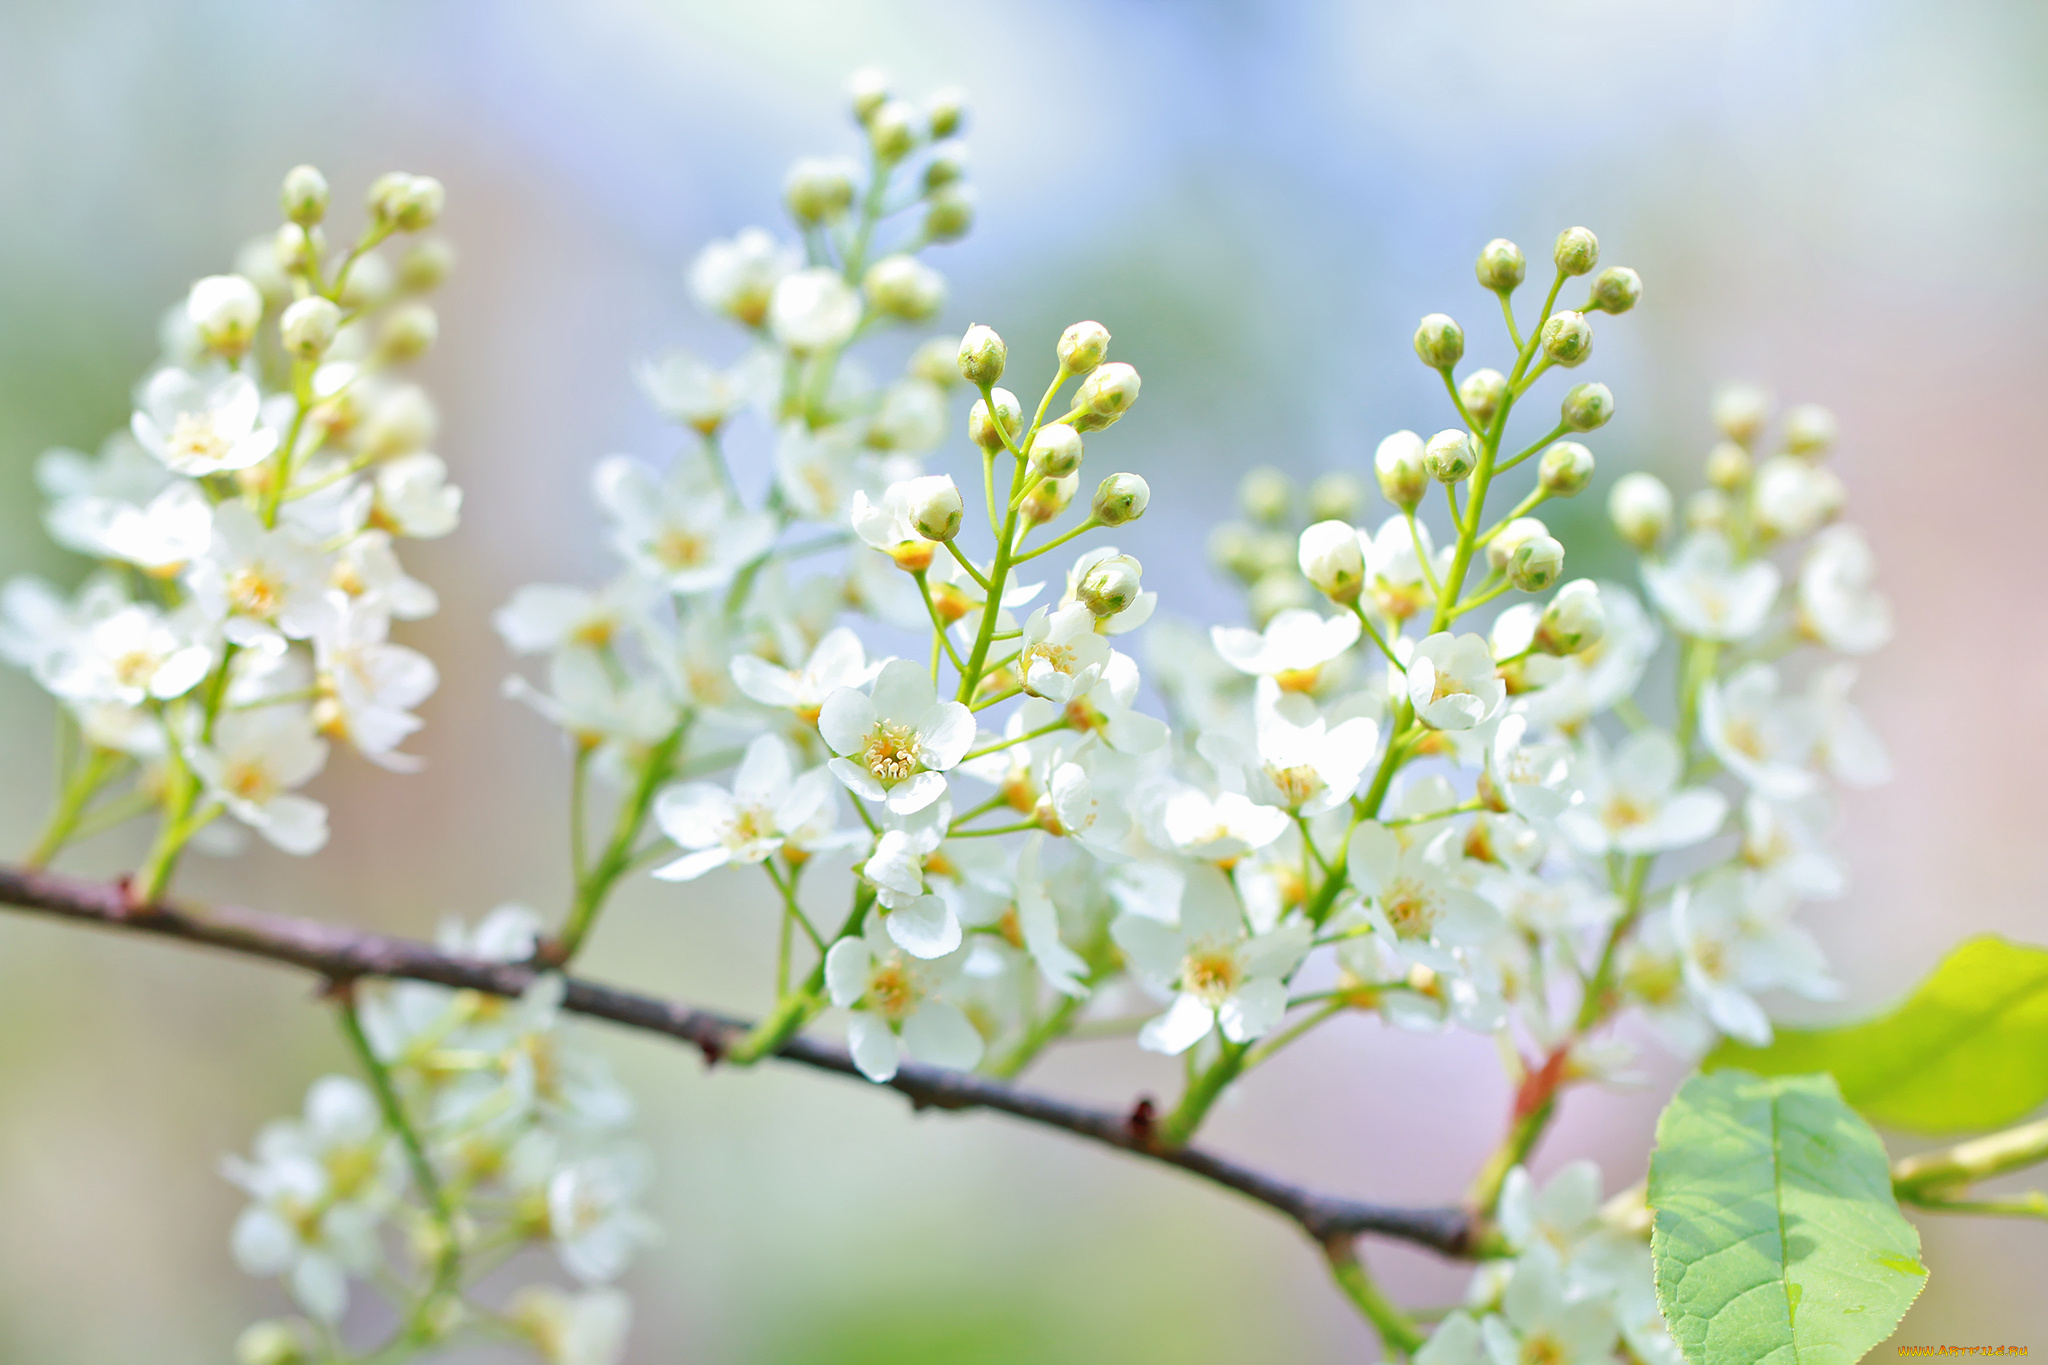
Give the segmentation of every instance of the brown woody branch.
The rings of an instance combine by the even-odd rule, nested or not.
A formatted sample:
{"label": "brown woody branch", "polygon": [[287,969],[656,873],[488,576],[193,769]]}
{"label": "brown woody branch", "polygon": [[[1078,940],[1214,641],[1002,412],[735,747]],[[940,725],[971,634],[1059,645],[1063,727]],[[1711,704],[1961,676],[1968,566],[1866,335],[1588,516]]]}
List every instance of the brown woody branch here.
{"label": "brown woody branch", "polygon": [[[536,976],[536,968],[454,956],[417,941],[318,922],[234,908],[199,910],[169,902],[135,906],[124,882],[103,883],[0,865],[0,904],[93,925],[180,940],[300,967],[338,983],[365,977],[415,980],[513,998],[521,995]],[[1066,1132],[1183,1170],[1243,1194],[1283,1214],[1325,1247],[1365,1233],[1418,1244],[1455,1258],[1475,1254],[1473,1220],[1459,1207],[1394,1208],[1309,1191],[1197,1147],[1165,1145],[1157,1137],[1148,1100],[1126,1114],[1076,1105],[982,1076],[906,1064],[888,1084],[919,1108],[993,1111]],[[682,1039],[716,1062],[749,1027],[748,1022],[571,977],[563,1005],[572,1012]],[[861,1078],[845,1048],[800,1036],[774,1054],[781,1060]]]}

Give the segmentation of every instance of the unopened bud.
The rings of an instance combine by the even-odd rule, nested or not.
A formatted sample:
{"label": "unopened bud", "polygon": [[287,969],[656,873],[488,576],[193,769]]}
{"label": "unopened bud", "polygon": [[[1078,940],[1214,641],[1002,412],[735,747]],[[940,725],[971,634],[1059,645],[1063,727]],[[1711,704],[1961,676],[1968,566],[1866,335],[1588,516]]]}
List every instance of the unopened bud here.
{"label": "unopened bud", "polygon": [[430,227],[438,220],[444,206],[445,192],[440,182],[432,177],[395,172],[379,178],[371,187],[369,207],[375,219],[405,231],[417,231]]}
{"label": "unopened bud", "polygon": [[1316,523],[1304,530],[1299,540],[1298,561],[1301,571],[1312,585],[1339,604],[1348,605],[1357,600],[1363,587],[1364,557],[1358,531],[1346,521],[1329,520]]}
{"label": "unopened bud", "polygon": [[850,208],[856,191],[851,168],[843,161],[835,159],[801,158],[793,164],[784,182],[785,204],[794,220],[802,226],[812,226],[836,220]]}
{"label": "unopened bud", "polygon": [[1317,477],[1309,486],[1307,500],[1309,516],[1317,520],[1335,519],[1348,522],[1355,520],[1364,503],[1366,491],[1362,481],[1355,475],[1346,471],[1331,471]]}
{"label": "unopened bud", "polygon": [[1041,427],[1033,437],[1028,452],[1028,471],[1033,477],[1062,478],[1074,473],[1082,463],[1084,451],[1083,438],[1074,428],[1064,423],[1054,422]]}
{"label": "unopened bud", "polygon": [[889,78],[880,68],[870,66],[857,70],[849,80],[848,92],[851,109],[857,119],[864,124],[889,99]]}
{"label": "unopened bud", "polygon": [[934,93],[927,102],[927,116],[932,135],[936,140],[953,136],[961,129],[966,115],[967,105],[965,92],[959,88],[948,86]]}
{"label": "unopened bud", "polygon": [[1421,321],[1413,339],[1414,350],[1423,363],[1433,369],[1447,370],[1456,365],[1464,354],[1464,334],[1458,324],[1446,314],[1436,313],[1425,316]]}
{"label": "unopened bud", "polygon": [[1567,429],[1577,432],[1589,432],[1604,426],[1613,416],[1614,402],[1611,392],[1603,383],[1583,383],[1575,386],[1566,393],[1561,405],[1561,422]]}
{"label": "unopened bud", "polygon": [[997,420],[1001,423],[1000,430],[990,418],[990,406],[988,400],[977,400],[969,412],[969,435],[974,444],[985,450],[994,451],[1005,448],[1005,432],[1012,441],[1022,429],[1021,405],[1015,395],[1004,389],[995,388],[991,390]]}
{"label": "unopened bud", "polygon": [[1673,513],[1673,499],[1670,491],[1656,476],[1643,472],[1631,472],[1618,479],[1609,494],[1608,509],[1611,520],[1622,539],[1640,552],[1653,547],[1669,528]]}
{"label": "unopened bud", "polygon": [[244,353],[252,342],[264,308],[262,295],[255,283],[242,275],[216,275],[202,278],[194,283],[188,295],[186,312],[203,345],[224,356],[234,358]]}
{"label": "unopened bud", "polygon": [[1483,248],[1477,260],[1476,272],[1479,283],[1489,290],[1503,294],[1511,292],[1524,281],[1526,270],[1526,261],[1523,253],[1517,245],[1505,239],[1493,239]]}
{"label": "unopened bud", "polygon": [[1441,431],[1427,441],[1423,451],[1423,462],[1430,475],[1443,483],[1456,483],[1468,477],[1476,466],[1478,454],[1466,430],[1454,428]]}
{"label": "unopened bud", "polygon": [[1100,322],[1082,321],[1072,325],[1063,332],[1056,347],[1057,356],[1062,372],[1071,375],[1087,375],[1105,361],[1111,335]]}
{"label": "unopened bud", "polygon": [[1261,466],[1248,471],[1240,480],[1238,494],[1240,507],[1253,521],[1267,525],[1277,525],[1288,519],[1294,490],[1292,482],[1285,473],[1277,469]]}
{"label": "unopened bud", "polygon": [[1034,525],[1041,525],[1055,520],[1066,511],[1078,491],[1079,477],[1078,473],[1057,479],[1050,479],[1039,483],[1026,496],[1020,510],[1025,520]]}
{"label": "unopened bud", "polygon": [[235,1358],[239,1365],[298,1365],[311,1359],[304,1338],[292,1322],[266,1319],[252,1324],[241,1333],[235,1344]]}
{"label": "unopened bud", "polygon": [[379,340],[379,350],[384,358],[396,362],[410,361],[425,353],[438,338],[438,319],[432,307],[423,301],[413,301],[394,309],[384,323]]}
{"label": "unopened bud", "polygon": [[1241,522],[1220,523],[1213,528],[1207,540],[1207,553],[1213,564],[1239,578],[1248,584],[1256,579],[1264,567],[1256,558],[1257,532]]}
{"label": "unopened bud", "polygon": [[1526,541],[1548,535],[1547,526],[1539,519],[1532,517],[1518,517],[1508,522],[1485,548],[1490,569],[1505,570],[1515,551]]}
{"label": "unopened bud", "polygon": [[1118,526],[1137,519],[1143,515],[1149,503],[1149,487],[1143,477],[1130,473],[1116,473],[1105,478],[1098,487],[1091,508],[1094,519],[1106,526]]}
{"label": "unopened bud", "polygon": [[1765,391],[1753,385],[1732,385],[1721,390],[1714,399],[1712,410],[1715,426],[1729,439],[1747,448],[1753,448],[1769,418],[1771,399]]}
{"label": "unopened bud", "polygon": [[1547,319],[1541,330],[1541,344],[1544,356],[1553,363],[1565,367],[1573,367],[1583,362],[1590,353],[1593,338],[1592,329],[1583,314],[1565,309]]}
{"label": "unopened bud", "polygon": [[1458,386],[1459,397],[1472,421],[1483,428],[1491,422],[1507,392],[1506,377],[1494,369],[1480,369],[1467,376]]}
{"label": "unopened bud", "polygon": [[1572,441],[1560,441],[1548,448],[1540,458],[1538,470],[1539,486],[1551,497],[1567,498],[1575,496],[1588,485],[1595,471],[1595,461],[1592,452],[1585,445]]}
{"label": "unopened bud", "polygon": [[1138,398],[1140,389],[1140,376],[1132,366],[1121,362],[1111,362],[1099,366],[1090,373],[1076,390],[1072,405],[1078,414],[1074,424],[1079,430],[1088,431],[1108,426],[1120,418]]}
{"label": "unopened bud", "polygon": [[886,101],[869,116],[866,121],[870,141],[877,159],[885,164],[899,161],[916,147],[918,139],[916,110],[906,101],[890,99]]}
{"label": "unopened bud", "polygon": [[944,303],[945,289],[943,277],[908,254],[893,254],[876,261],[863,278],[863,288],[870,302],[879,313],[909,321],[918,321],[934,315]]}
{"label": "unopened bud", "polygon": [[1734,492],[1748,483],[1753,474],[1754,464],[1753,457],[1744,447],[1732,441],[1723,441],[1716,444],[1706,459],[1706,478],[1712,486],[1725,492]]}
{"label": "unopened bud", "polygon": [[291,222],[307,228],[316,225],[323,220],[329,204],[329,185],[323,174],[314,166],[303,164],[294,167],[286,173],[281,186],[281,205],[284,215]]}
{"label": "unopened bud", "polygon": [[1538,535],[1524,541],[1516,548],[1507,565],[1507,577],[1514,587],[1526,593],[1546,590],[1561,576],[1565,552],[1561,543],[1549,535]]}
{"label": "unopened bud", "polygon": [[280,320],[280,336],[285,349],[296,357],[306,360],[317,360],[332,343],[340,325],[341,311],[338,305],[327,299],[316,295],[299,300],[286,308]]}
{"label": "unopened bud", "polygon": [[1566,656],[1580,653],[1597,645],[1604,637],[1606,625],[1605,611],[1596,584],[1587,578],[1566,583],[1544,608],[1533,638],[1537,649],[1554,656]]}
{"label": "unopened bud", "polygon": [[911,521],[919,534],[932,541],[950,541],[958,534],[964,515],[964,502],[960,492],[949,475],[931,475],[909,480],[906,492],[906,501]]}
{"label": "unopened bud", "polygon": [[965,184],[952,184],[935,191],[928,197],[924,221],[924,234],[931,242],[940,243],[955,241],[965,236],[972,227],[975,215],[973,194]]}
{"label": "unopened bud", "polygon": [[1559,234],[1554,250],[1554,260],[1560,272],[1569,276],[1584,275],[1591,272],[1598,263],[1598,240],[1591,231],[1583,227],[1572,227]]}
{"label": "unopened bud", "polygon": [[994,330],[984,325],[977,324],[969,327],[961,340],[957,355],[958,372],[972,385],[981,389],[993,384],[1002,377],[1006,363],[1006,346]]}
{"label": "unopened bud", "polygon": [[961,372],[956,360],[960,344],[948,336],[932,337],[920,344],[913,353],[906,367],[908,373],[943,388],[949,388],[960,380]]}
{"label": "unopened bud", "polygon": [[1822,406],[1809,404],[1793,408],[1787,415],[1785,433],[1786,447],[1791,453],[1809,456],[1820,455],[1832,447],[1837,437],[1837,424],[1832,412]]}
{"label": "unopened bud", "polygon": [[1383,496],[1400,508],[1411,511],[1419,504],[1428,488],[1429,472],[1424,460],[1425,444],[1415,432],[1403,430],[1388,436],[1377,447],[1374,458],[1375,474]]}
{"label": "unopened bud", "polygon": [[1639,275],[1628,267],[1611,267],[1597,274],[1592,282],[1588,310],[1598,310],[1613,314],[1625,313],[1634,307],[1640,298],[1642,286]]}
{"label": "unopened bud", "polygon": [[1076,591],[1077,598],[1098,618],[1113,616],[1126,610],[1137,600],[1141,591],[1141,565],[1135,557],[1123,553],[1101,559],[1085,573]]}
{"label": "unopened bud", "polygon": [[455,262],[453,249],[446,241],[439,239],[426,239],[415,242],[401,256],[398,268],[399,283],[407,292],[424,293],[438,287],[452,271]]}
{"label": "unopened bud", "polygon": [[317,227],[309,229],[296,223],[285,223],[279,227],[272,240],[274,258],[277,266],[289,275],[309,275],[322,252],[322,237]]}
{"label": "unopened bud", "polygon": [[1725,528],[1730,512],[1730,502],[1726,496],[1717,490],[1709,488],[1695,491],[1687,500],[1685,507],[1685,521],[1689,530],[1719,530]]}
{"label": "unopened bud", "polygon": [[921,178],[924,191],[929,194],[964,181],[968,168],[964,151],[956,145],[936,149],[925,165]]}

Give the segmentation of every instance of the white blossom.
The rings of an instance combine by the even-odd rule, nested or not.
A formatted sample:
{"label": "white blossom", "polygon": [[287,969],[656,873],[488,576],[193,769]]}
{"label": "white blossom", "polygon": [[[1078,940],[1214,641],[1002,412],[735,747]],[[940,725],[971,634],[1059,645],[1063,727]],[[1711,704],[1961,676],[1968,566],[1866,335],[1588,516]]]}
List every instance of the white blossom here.
{"label": "white blossom", "polygon": [[1677,631],[1695,638],[1719,641],[1742,641],[1756,634],[1764,623],[1776,599],[1782,578],[1776,567],[1764,559],[1738,563],[1728,540],[1719,531],[1701,530],[1687,538],[1668,562],[1645,562],[1641,574],[1653,602]]}
{"label": "white blossom", "polygon": [[1290,919],[1264,934],[1250,935],[1228,882],[1212,868],[1198,865],[1188,868],[1176,927],[1142,916],[1124,915],[1111,930],[1142,981],[1172,1001],[1166,1012],[1147,1023],[1139,1034],[1140,1047],[1178,1055],[1215,1030],[1237,1044],[1262,1036],[1278,1023],[1286,1009],[1286,981],[1307,951],[1312,931],[1306,920]]}
{"label": "white blossom", "polygon": [[246,469],[266,459],[278,448],[278,432],[261,424],[261,395],[252,379],[238,373],[212,380],[169,366],[155,373],[144,386],[131,423],[134,436],[143,448],[177,473],[194,477]]}
{"label": "white blossom", "polygon": [[947,789],[943,773],[957,764],[966,753],[976,732],[971,712],[959,702],[938,700],[928,671],[908,660],[894,660],[882,666],[868,694],[843,686],[826,697],[819,716],[819,732],[836,756],[829,768],[857,797],[885,803],[898,814],[910,814],[937,800]]}

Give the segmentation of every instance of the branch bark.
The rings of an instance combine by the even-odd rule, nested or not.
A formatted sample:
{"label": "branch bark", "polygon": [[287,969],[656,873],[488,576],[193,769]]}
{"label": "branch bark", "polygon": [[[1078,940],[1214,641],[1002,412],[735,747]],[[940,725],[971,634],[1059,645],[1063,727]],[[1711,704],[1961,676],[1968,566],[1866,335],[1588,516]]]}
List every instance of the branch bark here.
{"label": "branch bark", "polygon": [[[367,978],[407,979],[508,997],[520,996],[539,972],[533,966],[490,962],[450,955],[422,942],[331,924],[230,907],[202,910],[169,902],[135,905],[125,882],[101,883],[0,864],[0,905],[110,929],[179,940],[302,968],[338,983]],[[1476,1255],[1473,1220],[1463,1208],[1386,1206],[1314,1192],[1195,1146],[1167,1144],[1158,1133],[1149,1100],[1125,1114],[1073,1104],[989,1077],[906,1064],[887,1085],[920,1109],[988,1110],[1057,1130],[1185,1171],[1263,1204],[1293,1221],[1320,1246],[1366,1233],[1427,1247],[1451,1258]],[[748,1021],[570,977],[563,1006],[572,1012],[688,1041],[714,1064],[751,1026]],[[799,1036],[773,1055],[780,1060],[864,1080],[844,1047]]]}

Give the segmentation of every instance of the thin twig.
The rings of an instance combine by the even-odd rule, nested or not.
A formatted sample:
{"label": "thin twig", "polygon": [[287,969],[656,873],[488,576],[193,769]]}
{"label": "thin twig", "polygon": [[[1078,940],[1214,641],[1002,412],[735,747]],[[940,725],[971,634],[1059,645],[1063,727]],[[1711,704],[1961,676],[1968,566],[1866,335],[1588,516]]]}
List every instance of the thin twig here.
{"label": "thin twig", "polygon": [[[337,925],[229,907],[199,911],[168,902],[136,906],[124,882],[103,883],[0,865],[0,904],[78,922],[199,944],[304,968],[338,983],[366,977],[415,980],[506,997],[520,997],[538,974],[532,965],[493,963],[449,954],[417,941]],[[1263,1203],[1293,1221],[1319,1244],[1367,1233],[1426,1246],[1452,1258],[1476,1255],[1471,1220],[1460,1207],[1390,1207],[1311,1191],[1200,1148],[1163,1143],[1146,1101],[1127,1114],[1076,1105],[983,1076],[906,1064],[888,1084],[919,1109],[991,1110],[1068,1133],[1182,1170]],[[570,977],[563,1005],[572,1012],[682,1039],[714,1060],[725,1055],[750,1027],[747,1021]],[[843,1046],[799,1036],[773,1054],[779,1059],[857,1079],[861,1074]]]}

